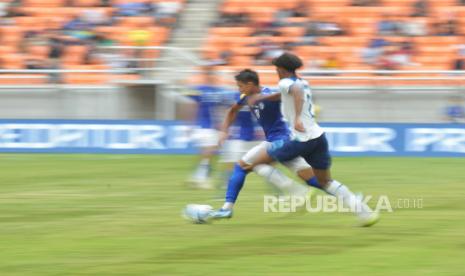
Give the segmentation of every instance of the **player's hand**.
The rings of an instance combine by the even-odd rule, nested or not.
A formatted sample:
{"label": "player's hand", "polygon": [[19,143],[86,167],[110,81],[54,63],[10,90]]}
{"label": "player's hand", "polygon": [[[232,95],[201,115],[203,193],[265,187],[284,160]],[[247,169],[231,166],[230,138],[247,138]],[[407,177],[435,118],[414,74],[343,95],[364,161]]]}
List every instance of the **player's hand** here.
{"label": "player's hand", "polygon": [[218,146],[221,147],[222,147],[225,142],[228,138],[229,137],[229,133],[222,131],[219,133],[219,137]]}
{"label": "player's hand", "polygon": [[299,119],[301,118],[296,118],[294,125],[294,129],[299,132],[304,132],[306,131],[304,126],[301,120]]}

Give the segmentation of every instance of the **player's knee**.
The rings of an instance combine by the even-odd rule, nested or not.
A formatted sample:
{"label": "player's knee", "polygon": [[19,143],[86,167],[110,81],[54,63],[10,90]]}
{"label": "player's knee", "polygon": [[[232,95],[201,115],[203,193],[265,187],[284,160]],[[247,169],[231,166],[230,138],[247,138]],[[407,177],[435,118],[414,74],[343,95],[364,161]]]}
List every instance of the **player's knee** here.
{"label": "player's knee", "polygon": [[247,163],[242,160],[239,160],[238,165],[244,170],[249,171],[253,170],[253,165]]}
{"label": "player's knee", "polygon": [[273,167],[269,165],[265,165],[261,164],[262,165],[258,165],[253,168],[253,171],[260,176],[267,178],[271,175],[274,169]]}

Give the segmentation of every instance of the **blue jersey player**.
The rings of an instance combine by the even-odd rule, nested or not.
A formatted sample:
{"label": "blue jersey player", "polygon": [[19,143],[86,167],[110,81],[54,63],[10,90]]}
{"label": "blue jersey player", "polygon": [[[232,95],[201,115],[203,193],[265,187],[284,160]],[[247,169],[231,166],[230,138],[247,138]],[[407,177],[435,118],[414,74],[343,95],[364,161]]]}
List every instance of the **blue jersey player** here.
{"label": "blue jersey player", "polygon": [[[253,117],[248,106],[242,106],[237,112],[236,119],[230,129],[228,139],[222,146],[220,161],[222,163],[228,164],[237,162],[248,150],[257,144],[259,136],[256,130],[257,122]],[[240,93],[236,91],[229,93],[227,102],[230,106],[240,100]]]}
{"label": "blue jersey player", "polygon": [[206,79],[211,84],[202,85],[195,87],[197,94],[192,97],[197,103],[196,129],[193,132],[192,139],[200,150],[200,161],[189,181],[194,187],[199,188],[208,189],[212,187],[209,180],[211,173],[211,161],[217,150],[218,140],[218,127],[221,122],[221,115],[224,111],[226,107],[224,103],[225,95],[225,90],[218,86],[214,85],[214,82],[210,76]]}
{"label": "blue jersey player", "polygon": [[[235,165],[227,187],[225,202],[221,209],[211,213],[209,217],[216,218],[228,218],[232,216],[232,209],[245,180],[246,176],[250,171],[244,168],[254,163],[257,153],[267,149],[274,143],[278,141],[283,142],[289,140],[290,132],[287,125],[284,121],[280,111],[280,101],[263,101],[252,106],[247,105],[247,99],[249,95],[257,94],[266,95],[271,93],[270,89],[260,87],[258,74],[251,70],[242,70],[235,78],[242,96],[230,109],[223,123],[220,134],[220,144],[224,142],[229,136],[229,128],[235,120],[237,116],[244,107],[247,107],[263,129],[265,134],[266,140],[248,151]],[[307,187],[296,183],[290,179],[273,167],[267,164],[262,164],[254,167],[253,171],[265,178],[280,190],[291,195],[305,197],[308,191]],[[287,167],[302,177],[314,176],[311,167],[300,156],[282,163]]]}

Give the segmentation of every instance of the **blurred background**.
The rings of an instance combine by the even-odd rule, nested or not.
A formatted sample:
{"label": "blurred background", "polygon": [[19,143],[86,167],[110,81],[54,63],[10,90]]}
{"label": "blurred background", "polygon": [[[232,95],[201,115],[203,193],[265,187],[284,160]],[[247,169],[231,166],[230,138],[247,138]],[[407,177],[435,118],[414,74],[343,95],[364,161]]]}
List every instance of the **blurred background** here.
{"label": "blurred background", "polygon": [[[0,275],[235,275],[307,275],[311,272],[335,275],[463,275],[465,214],[464,202],[465,112],[465,0],[0,0],[0,249]],[[349,214],[287,214],[263,213],[263,194],[276,194],[253,174],[248,177],[232,220],[217,222],[212,225],[191,225],[179,216],[187,203],[210,204],[216,208],[223,199],[228,170],[247,150],[232,143],[229,149],[235,158],[217,165],[217,129],[237,93],[233,76],[240,70],[250,68],[258,71],[263,85],[275,90],[279,79],[270,61],[285,51],[293,52],[303,59],[305,65],[298,73],[311,84],[317,119],[325,130],[334,160],[334,177],[345,183],[355,192],[362,191],[367,195],[390,197],[394,213],[383,212],[381,222],[369,230],[352,227],[354,220]],[[199,185],[187,186],[186,181],[203,177]],[[237,125],[231,129],[231,139],[239,132]],[[258,131],[254,140],[264,139]]]}
{"label": "blurred background", "polygon": [[[274,87],[278,80],[270,61],[284,51],[293,51],[305,61],[305,68],[300,74],[312,84],[321,122],[400,122],[443,123],[464,121],[465,3],[460,0],[287,0],[202,0],[3,0],[0,4],[0,118],[29,119],[185,119],[192,116],[192,100],[185,94],[193,94],[192,87],[206,83],[232,90],[234,73],[245,67],[259,70],[263,85]],[[206,78],[207,64],[210,77]]]}

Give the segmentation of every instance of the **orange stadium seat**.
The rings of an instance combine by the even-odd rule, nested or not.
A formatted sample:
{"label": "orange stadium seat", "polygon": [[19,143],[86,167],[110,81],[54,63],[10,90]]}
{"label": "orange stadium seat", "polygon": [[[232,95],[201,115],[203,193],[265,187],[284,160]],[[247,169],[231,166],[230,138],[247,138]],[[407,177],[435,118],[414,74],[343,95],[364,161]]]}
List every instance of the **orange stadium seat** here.
{"label": "orange stadium seat", "polygon": [[134,17],[123,17],[119,19],[119,24],[120,26],[132,28],[137,27],[145,27],[152,26],[154,23],[154,19],[153,17],[143,16],[136,16]]}
{"label": "orange stadium seat", "polygon": [[24,28],[19,26],[3,26],[1,27],[0,28],[0,37],[2,44],[3,45],[14,46],[16,47],[22,39],[23,37]]}
{"label": "orange stadium seat", "polygon": [[1,47],[0,45],[0,57],[4,57],[3,56],[12,54],[16,52],[16,48],[15,47],[2,45]]}
{"label": "orange stadium seat", "polygon": [[51,7],[63,7],[65,3],[65,0],[22,0],[22,5],[28,7],[46,7],[50,8]]}
{"label": "orange stadium seat", "polygon": [[250,35],[251,35],[254,30],[253,28],[249,27],[216,27],[211,29],[210,30],[210,35],[215,36],[223,37],[227,36],[231,36],[246,37]]}
{"label": "orange stadium seat", "polygon": [[[380,6],[366,7],[351,6],[351,0],[305,0],[309,10],[309,18],[300,17],[287,19],[290,23],[305,24],[309,19],[336,22],[349,32],[346,36],[318,37],[320,46],[301,46],[293,47],[293,51],[299,55],[306,61],[314,59],[325,59],[331,56],[335,56],[344,68],[365,70],[374,69],[372,66],[364,64],[361,59],[361,50],[368,45],[373,38],[377,37],[377,25],[384,14],[391,14],[397,18],[402,18],[410,15],[413,11],[413,4],[415,0],[382,0]],[[280,28],[282,35],[277,37],[250,37],[255,29],[248,27],[225,27],[210,29],[209,36],[205,45],[208,50],[208,56],[217,57],[221,51],[228,50],[233,52],[230,65],[224,68],[231,68],[247,66],[253,63],[252,57],[261,50],[253,45],[263,39],[278,43],[291,42],[300,42],[305,31],[304,27],[284,27]],[[449,69],[456,54],[456,44],[462,43],[460,37],[433,37],[429,36],[412,38],[396,36],[390,36],[385,39],[391,42],[413,41],[415,53],[411,60],[418,65],[406,66],[402,69],[414,70],[423,69]],[[272,22],[276,13],[279,9],[295,7],[301,0],[284,1],[248,0],[226,0],[219,10],[223,12],[239,13],[244,12],[250,15],[252,20],[260,22]],[[444,9],[453,7],[459,23],[459,31],[465,33],[465,7],[457,7],[456,0],[447,0],[445,1],[433,1],[431,17],[414,18],[410,17],[410,20],[425,21],[427,30],[431,30],[432,23],[436,22],[438,17],[444,18]],[[373,81],[359,80],[346,80],[337,82],[339,84],[368,84]],[[272,76],[264,76],[264,82],[276,83]],[[325,84],[337,83],[333,80],[323,80]]]}
{"label": "orange stadium seat", "polygon": [[11,54],[7,55],[1,56],[1,63],[3,68],[6,69],[24,69],[24,56],[20,54]]}
{"label": "orange stadium seat", "polygon": [[33,46],[29,46],[27,50],[30,58],[39,59],[43,60],[47,59],[48,55],[48,54],[50,50],[49,46],[45,45],[31,45]]}
{"label": "orange stadium seat", "polygon": [[82,63],[85,55],[88,50],[89,49],[85,46],[69,46],[65,48],[65,51],[62,60],[65,65],[73,64],[77,65]]}

